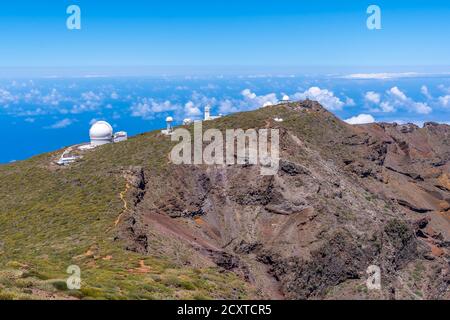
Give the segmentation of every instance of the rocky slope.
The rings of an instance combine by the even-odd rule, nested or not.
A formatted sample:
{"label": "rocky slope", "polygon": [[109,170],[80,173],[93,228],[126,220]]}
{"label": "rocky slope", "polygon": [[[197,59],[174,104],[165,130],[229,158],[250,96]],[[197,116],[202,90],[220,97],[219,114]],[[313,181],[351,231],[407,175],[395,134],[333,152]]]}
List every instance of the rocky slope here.
{"label": "rocky slope", "polygon": [[[146,280],[152,297],[197,298],[337,299],[449,299],[450,167],[450,126],[428,123],[422,129],[411,125],[379,124],[352,126],[345,124],[315,102],[306,101],[264,108],[253,112],[242,113],[205,123],[205,128],[276,128],[280,129],[281,164],[276,176],[261,176],[258,165],[196,166],[171,164],[168,155],[173,144],[165,137],[152,133],[136,137],[122,144],[106,146],[94,151],[72,167],[61,169],[49,164],[57,154],[44,155],[26,162],[2,167],[0,173],[2,185],[20,176],[13,184],[18,187],[28,179],[23,169],[39,168],[39,173],[29,172],[36,187],[41,179],[55,179],[77,195],[75,199],[60,198],[55,190],[58,184],[39,184],[42,192],[25,197],[18,203],[12,202],[20,191],[9,188],[1,193],[0,237],[7,248],[0,256],[6,270],[20,272],[45,268],[48,273],[62,274],[60,266],[77,261],[88,274],[85,284],[104,298],[149,298],[137,284]],[[368,290],[365,284],[369,265],[381,267],[382,290]],[[45,245],[57,246],[56,255],[41,251],[39,256],[51,256],[45,267],[34,259],[33,250],[44,250]],[[75,206],[90,204],[98,213],[86,215]],[[98,272],[120,275],[115,281],[99,280]],[[21,221],[25,213],[35,221],[33,228]],[[80,222],[92,225],[81,227],[78,222],[66,221],[75,213]],[[64,213],[55,218],[54,205],[60,206]],[[60,230],[65,225],[73,230],[69,235]],[[170,276],[160,264],[170,264]],[[40,208],[43,203],[52,203],[52,209]],[[69,296],[86,297],[88,293],[73,293]],[[42,223],[55,227],[41,231]],[[206,270],[210,274],[207,280],[200,275]],[[275,122],[273,118],[283,118],[284,122]],[[126,282],[136,276],[133,283]],[[96,192],[99,183],[102,191]]]}

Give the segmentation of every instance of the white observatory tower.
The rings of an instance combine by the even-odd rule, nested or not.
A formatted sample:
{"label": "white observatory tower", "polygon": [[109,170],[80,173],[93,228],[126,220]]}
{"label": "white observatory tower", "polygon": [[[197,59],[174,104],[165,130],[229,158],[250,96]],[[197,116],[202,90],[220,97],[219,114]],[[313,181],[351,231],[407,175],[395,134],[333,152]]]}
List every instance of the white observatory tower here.
{"label": "white observatory tower", "polygon": [[173,133],[173,129],[172,124],[174,120],[173,119],[171,116],[169,116],[166,118],[167,128],[166,130],[162,130],[161,132],[166,135],[171,135]]}
{"label": "white observatory tower", "polygon": [[211,110],[210,106],[206,106],[205,108],[204,115],[204,120],[207,121],[211,120],[210,110]]}
{"label": "white observatory tower", "polygon": [[94,123],[91,128],[89,133],[92,147],[93,146],[98,146],[106,144],[114,142],[113,141],[113,129],[111,125],[107,122],[105,121],[99,121],[95,123]]}
{"label": "white observatory tower", "polygon": [[211,116],[211,108],[208,104],[205,108],[204,113],[204,121],[208,121],[217,119],[222,117],[222,115],[216,116]]}
{"label": "white observatory tower", "polygon": [[168,133],[172,132],[172,128],[173,118],[170,116],[166,118],[167,128],[167,132],[170,132]]}

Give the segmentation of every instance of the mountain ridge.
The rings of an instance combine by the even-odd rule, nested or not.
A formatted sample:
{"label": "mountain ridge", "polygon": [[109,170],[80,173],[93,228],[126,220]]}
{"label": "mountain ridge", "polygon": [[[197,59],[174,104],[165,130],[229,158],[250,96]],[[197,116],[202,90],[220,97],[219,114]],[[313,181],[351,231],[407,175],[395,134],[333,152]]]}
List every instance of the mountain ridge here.
{"label": "mountain ridge", "polygon": [[[233,115],[204,123],[205,130],[209,128],[276,128],[280,130],[280,170],[276,176],[260,177],[258,165],[214,166],[171,165],[168,156],[173,143],[158,132],[145,133],[120,144],[104,146],[86,154],[83,159],[67,168],[60,168],[51,164],[59,152],[41,155],[25,161],[0,167],[1,196],[0,231],[2,246],[0,257],[0,297],[59,298],[153,298],[202,299],[207,298],[348,299],[448,299],[448,262],[450,187],[449,178],[450,126],[427,123],[422,129],[412,125],[374,124],[351,126],[341,121],[316,102],[306,100]],[[81,265],[83,287],[79,290],[64,290],[65,269],[72,264]],[[366,290],[367,267],[378,264],[382,272],[382,290]]]}

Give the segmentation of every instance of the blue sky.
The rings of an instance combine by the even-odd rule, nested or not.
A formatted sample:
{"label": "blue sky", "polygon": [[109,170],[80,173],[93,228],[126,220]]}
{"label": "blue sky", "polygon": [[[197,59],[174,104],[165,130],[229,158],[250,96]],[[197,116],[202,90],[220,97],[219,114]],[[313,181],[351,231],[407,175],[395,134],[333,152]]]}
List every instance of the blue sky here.
{"label": "blue sky", "polygon": [[[0,66],[5,67],[150,66],[280,66],[363,66],[367,67],[418,66],[450,66],[450,44],[447,40],[450,27],[450,6],[444,1],[433,0],[423,1],[412,0],[380,1],[349,0],[335,1],[331,0],[313,1],[289,0],[231,0],[223,1],[183,0],[147,1],[135,0],[119,1],[93,0],[69,1],[46,1],[16,0],[2,3],[0,9],[0,37],[2,44],[0,51]],[[66,27],[66,8],[71,4],[78,4],[82,11],[82,31],[69,31]],[[382,30],[371,31],[366,28],[366,10],[369,4],[378,4],[382,11]]]}

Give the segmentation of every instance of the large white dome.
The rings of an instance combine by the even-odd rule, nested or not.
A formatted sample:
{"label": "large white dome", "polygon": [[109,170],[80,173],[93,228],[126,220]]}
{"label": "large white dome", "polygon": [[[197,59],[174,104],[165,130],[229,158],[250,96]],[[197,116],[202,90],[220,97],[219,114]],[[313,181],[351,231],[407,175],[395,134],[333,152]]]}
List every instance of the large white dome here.
{"label": "large white dome", "polygon": [[94,123],[91,128],[89,134],[90,134],[91,144],[96,145],[100,145],[112,142],[113,133],[113,129],[111,125],[107,122],[103,121],[99,121],[95,123]]}

